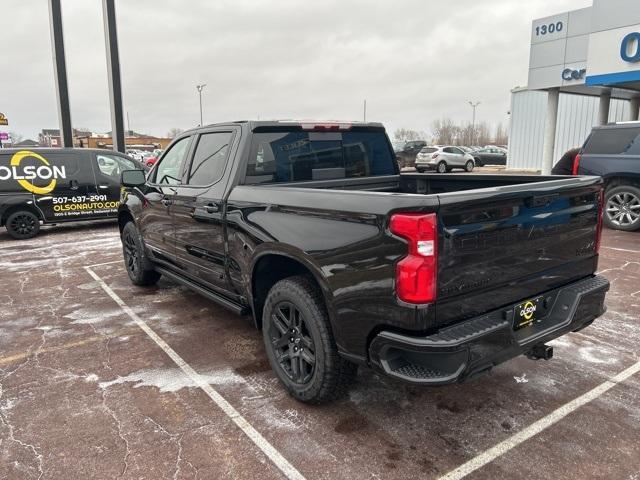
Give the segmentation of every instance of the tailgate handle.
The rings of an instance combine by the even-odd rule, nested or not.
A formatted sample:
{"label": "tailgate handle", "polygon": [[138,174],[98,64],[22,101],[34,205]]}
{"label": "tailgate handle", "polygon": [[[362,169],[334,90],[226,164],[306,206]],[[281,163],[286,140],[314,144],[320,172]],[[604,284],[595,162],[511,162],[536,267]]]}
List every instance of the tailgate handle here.
{"label": "tailgate handle", "polygon": [[531,207],[535,207],[546,206],[550,204],[559,198],[558,192],[553,194],[542,195],[538,195],[528,198],[525,202],[527,206]]}

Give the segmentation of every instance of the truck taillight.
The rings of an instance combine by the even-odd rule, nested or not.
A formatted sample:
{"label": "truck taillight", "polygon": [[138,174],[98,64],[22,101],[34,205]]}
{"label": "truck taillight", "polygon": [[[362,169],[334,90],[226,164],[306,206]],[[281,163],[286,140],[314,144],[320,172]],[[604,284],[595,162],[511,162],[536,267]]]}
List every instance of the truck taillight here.
{"label": "truck taillight", "polygon": [[436,301],[437,251],[437,219],[436,214],[399,213],[392,215],[389,228],[392,233],[406,240],[408,244],[408,255],[399,261],[396,267],[396,292],[399,299],[409,303],[421,304]]}
{"label": "truck taillight", "polygon": [[572,175],[578,175],[578,172],[581,158],[581,154],[579,152],[574,158],[573,164],[572,167]]}
{"label": "truck taillight", "polygon": [[602,233],[603,225],[604,201],[604,189],[600,189],[598,196],[598,213],[596,230],[595,251],[597,253],[599,253],[601,242]]}

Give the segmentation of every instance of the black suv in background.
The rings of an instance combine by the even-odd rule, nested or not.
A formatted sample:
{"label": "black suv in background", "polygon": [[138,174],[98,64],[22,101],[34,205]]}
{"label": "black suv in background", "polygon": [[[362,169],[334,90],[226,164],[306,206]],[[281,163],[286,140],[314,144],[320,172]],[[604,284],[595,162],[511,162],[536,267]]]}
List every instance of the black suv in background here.
{"label": "black suv in background", "polygon": [[603,217],[605,224],[612,229],[628,231],[634,231],[640,229],[640,122],[626,122],[595,127],[585,142],[579,155],[575,157],[572,174],[603,176],[605,184],[605,211]]}
{"label": "black suv in background", "polygon": [[401,151],[396,154],[400,168],[405,167],[411,167],[415,166],[416,157],[423,147],[427,146],[427,142],[423,140],[415,140],[411,141],[407,141]]}

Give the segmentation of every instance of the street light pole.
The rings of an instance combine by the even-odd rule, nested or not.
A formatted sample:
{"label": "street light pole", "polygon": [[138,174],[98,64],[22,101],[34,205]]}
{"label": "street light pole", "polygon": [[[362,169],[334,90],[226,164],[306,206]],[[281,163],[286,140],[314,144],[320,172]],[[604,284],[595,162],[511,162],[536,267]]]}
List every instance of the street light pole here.
{"label": "street light pole", "polygon": [[202,99],[202,91],[206,85],[207,84],[203,84],[199,85],[196,85],[199,95],[200,117],[200,126],[204,125],[203,124],[203,118]]}
{"label": "street light pole", "polygon": [[475,144],[475,124],[476,110],[477,106],[481,103],[480,101],[476,101],[475,103],[471,101],[468,101],[469,105],[471,106],[473,110],[472,119],[472,135],[471,142]]}

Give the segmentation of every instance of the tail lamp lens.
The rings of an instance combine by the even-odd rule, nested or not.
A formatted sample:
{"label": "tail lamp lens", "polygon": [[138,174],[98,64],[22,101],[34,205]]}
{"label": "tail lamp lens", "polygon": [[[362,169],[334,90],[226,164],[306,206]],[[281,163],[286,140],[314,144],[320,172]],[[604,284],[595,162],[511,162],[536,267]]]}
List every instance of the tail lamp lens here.
{"label": "tail lamp lens", "polygon": [[598,212],[596,232],[595,251],[597,253],[599,253],[601,242],[602,233],[603,225],[604,201],[604,191],[602,188],[597,196],[598,200]]}
{"label": "tail lamp lens", "polygon": [[390,232],[408,241],[408,255],[398,262],[396,269],[396,292],[399,299],[409,303],[421,304],[433,302],[436,298],[437,250],[437,219],[435,214],[400,213],[392,215],[390,223]]}
{"label": "tail lamp lens", "polygon": [[578,175],[579,165],[580,165],[581,155],[578,153],[575,157],[573,162],[572,169],[572,175]]}

